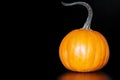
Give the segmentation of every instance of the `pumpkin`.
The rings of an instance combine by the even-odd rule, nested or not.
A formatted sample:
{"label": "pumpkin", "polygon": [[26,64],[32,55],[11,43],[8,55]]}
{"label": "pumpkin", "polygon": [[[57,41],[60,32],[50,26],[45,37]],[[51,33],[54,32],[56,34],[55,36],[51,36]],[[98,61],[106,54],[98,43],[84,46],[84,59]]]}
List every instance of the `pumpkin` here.
{"label": "pumpkin", "polygon": [[73,30],[68,33],[62,40],[59,47],[59,57],[61,62],[64,66],[67,69],[72,71],[83,72],[90,72],[99,70],[103,68],[108,62],[110,54],[109,47],[108,43],[106,39],[101,33],[90,28],[90,26],[92,18],[93,12],[92,14],[92,9],[90,5],[84,2],[75,2],[71,3],[61,3],[66,6],[70,6],[79,4],[85,6],[87,8],[88,12],[88,17],[86,21],[86,22],[82,28],[76,29]]}
{"label": "pumpkin", "polygon": [[108,75],[105,73],[101,72],[87,73],[80,73],[68,72],[69,73],[65,73],[58,77],[58,80],[111,80],[109,76],[110,75]]}

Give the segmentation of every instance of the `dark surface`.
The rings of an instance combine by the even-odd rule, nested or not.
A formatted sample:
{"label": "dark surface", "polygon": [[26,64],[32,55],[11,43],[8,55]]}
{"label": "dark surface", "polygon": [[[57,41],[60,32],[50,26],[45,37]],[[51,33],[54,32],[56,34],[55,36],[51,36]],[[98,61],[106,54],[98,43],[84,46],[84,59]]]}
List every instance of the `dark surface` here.
{"label": "dark surface", "polygon": [[[4,27],[5,29],[4,34],[5,34],[4,38],[3,38],[5,42],[3,48],[5,47],[4,51],[5,55],[3,61],[5,61],[3,66],[5,69],[4,73],[11,74],[13,75],[9,77],[20,76],[16,78],[20,78],[26,76],[26,78],[36,78],[40,79],[42,78],[40,77],[45,77],[41,79],[45,80],[49,79],[50,80],[57,80],[60,76],[69,71],[69,70],[65,69],[63,65],[61,64],[58,53],[60,43],[64,36],[69,32],[74,29],[76,29],[81,28],[86,20],[87,16],[87,11],[85,7],[81,6],[66,7],[62,5],[61,4],[61,0],[47,0],[49,1],[44,0],[46,1],[34,2],[18,2],[10,4],[9,2],[5,2],[5,8],[3,12],[5,16],[4,17],[3,22],[5,19]],[[120,63],[119,48],[120,41],[119,37],[120,31],[119,32],[120,22],[120,0],[80,0],[86,2],[90,4],[93,9],[93,17],[91,27],[91,29],[98,31],[103,34],[106,38],[109,44],[110,50],[110,58],[108,63],[105,67],[100,70],[100,72],[106,73],[113,80],[119,80]],[[64,0],[64,2],[74,2],[79,0]]]}

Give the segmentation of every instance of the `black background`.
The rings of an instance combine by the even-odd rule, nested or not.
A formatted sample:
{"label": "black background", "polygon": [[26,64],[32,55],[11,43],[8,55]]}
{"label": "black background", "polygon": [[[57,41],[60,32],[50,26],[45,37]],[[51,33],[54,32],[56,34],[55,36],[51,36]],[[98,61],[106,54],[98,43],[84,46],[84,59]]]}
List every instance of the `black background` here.
{"label": "black background", "polygon": [[[28,76],[28,78],[32,78],[30,77],[36,78],[36,77],[40,79],[45,75],[44,80],[47,78],[51,80],[57,80],[59,76],[70,70],[65,69],[61,62],[60,63],[59,55],[58,50],[59,52],[59,46],[61,41],[66,34],[72,30],[75,29],[81,28],[85,22],[87,17],[87,12],[86,8],[82,6],[78,6],[66,7],[61,4],[61,0],[50,0],[46,1],[38,1],[14,2],[5,2],[3,8],[4,8],[2,13],[6,16],[1,20],[6,22],[3,24],[4,30],[3,34],[7,35],[3,37],[3,41],[5,41],[3,48],[6,47],[4,51],[5,55],[3,60],[5,65],[8,65],[6,66],[2,66],[5,67],[7,71],[4,73],[12,74],[10,73],[14,71],[14,75],[15,73],[19,78],[23,76]],[[120,0],[80,0],[86,2],[91,5],[91,6],[93,10],[93,17],[91,25],[91,29],[98,31],[103,34],[106,38],[108,42],[110,49],[110,58],[108,64],[103,68],[100,71],[104,72],[110,76],[112,80],[117,80],[119,77],[120,66],[119,65],[120,61],[119,54],[119,44],[120,44],[119,40],[120,14]],[[79,0],[63,0],[63,2],[72,2],[79,1]],[[19,75],[17,75],[17,73],[22,73]],[[32,76],[35,75],[34,77]]]}

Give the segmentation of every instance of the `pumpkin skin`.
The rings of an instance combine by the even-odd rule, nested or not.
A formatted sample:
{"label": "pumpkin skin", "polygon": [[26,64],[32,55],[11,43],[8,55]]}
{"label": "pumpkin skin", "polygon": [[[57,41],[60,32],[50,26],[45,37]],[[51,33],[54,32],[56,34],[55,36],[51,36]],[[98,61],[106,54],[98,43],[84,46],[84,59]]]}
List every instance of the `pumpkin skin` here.
{"label": "pumpkin skin", "polygon": [[109,57],[109,47],[107,41],[103,35],[97,31],[91,29],[87,29],[81,28],[82,29],[77,29],[73,30],[66,35],[61,42],[60,46],[59,47],[59,56],[61,61],[65,68],[66,68],[72,71],[83,72],[88,72],[100,70],[102,68],[108,63]]}
{"label": "pumpkin skin", "polygon": [[72,72],[74,73],[70,72],[69,73],[65,73],[59,77],[58,76],[58,80],[111,80],[109,76],[106,74],[102,72],[88,73],[76,73]]}

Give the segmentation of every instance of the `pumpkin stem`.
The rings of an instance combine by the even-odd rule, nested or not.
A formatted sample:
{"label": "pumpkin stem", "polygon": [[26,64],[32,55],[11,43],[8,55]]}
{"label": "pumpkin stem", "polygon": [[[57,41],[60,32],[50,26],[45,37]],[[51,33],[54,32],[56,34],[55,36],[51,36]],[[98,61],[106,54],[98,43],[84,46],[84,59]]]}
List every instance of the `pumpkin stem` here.
{"label": "pumpkin stem", "polygon": [[80,2],[67,3],[62,2],[63,5],[66,6],[81,5],[82,5],[86,7],[88,11],[88,16],[86,22],[84,24],[83,28],[86,29],[90,29],[91,21],[93,16],[93,12],[91,7],[88,3],[79,1]]}

